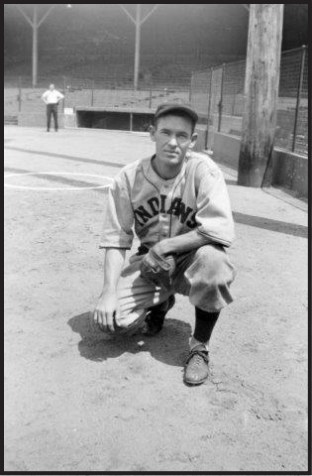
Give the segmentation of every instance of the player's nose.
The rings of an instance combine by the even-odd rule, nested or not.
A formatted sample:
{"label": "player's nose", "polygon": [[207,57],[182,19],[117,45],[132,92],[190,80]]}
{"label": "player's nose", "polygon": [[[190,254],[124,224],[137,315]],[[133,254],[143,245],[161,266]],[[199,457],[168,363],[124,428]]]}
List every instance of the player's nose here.
{"label": "player's nose", "polygon": [[171,136],[170,140],[169,141],[169,145],[172,147],[176,147],[178,143],[176,138],[175,136]]}

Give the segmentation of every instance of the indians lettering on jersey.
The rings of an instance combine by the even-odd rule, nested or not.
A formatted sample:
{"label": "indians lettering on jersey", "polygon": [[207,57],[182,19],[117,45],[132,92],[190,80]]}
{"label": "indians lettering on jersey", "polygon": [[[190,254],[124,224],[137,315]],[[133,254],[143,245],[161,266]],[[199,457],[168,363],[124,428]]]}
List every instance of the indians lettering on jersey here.
{"label": "indians lettering on jersey", "polygon": [[160,240],[180,235],[194,229],[208,238],[225,246],[230,246],[234,238],[234,226],[229,199],[224,178],[221,171],[213,161],[205,154],[192,153],[184,163],[179,174],[174,178],[168,181],[161,178],[154,170],[152,165],[153,157],[147,157],[132,163],[124,167],[115,178],[111,186],[107,188],[104,204],[104,211],[105,221],[100,246],[104,248],[110,247],[131,248],[135,232],[141,242],[147,246],[152,246]]}
{"label": "indians lettering on jersey", "polygon": [[161,213],[176,216],[182,224],[186,224],[190,228],[195,228],[197,225],[195,218],[196,212],[193,212],[193,209],[185,204],[182,199],[178,197],[174,198],[169,207],[167,204],[167,195],[160,194],[160,199],[155,196],[146,201],[145,206],[141,205],[134,210],[134,214],[137,221],[141,226],[146,224],[150,220]]}

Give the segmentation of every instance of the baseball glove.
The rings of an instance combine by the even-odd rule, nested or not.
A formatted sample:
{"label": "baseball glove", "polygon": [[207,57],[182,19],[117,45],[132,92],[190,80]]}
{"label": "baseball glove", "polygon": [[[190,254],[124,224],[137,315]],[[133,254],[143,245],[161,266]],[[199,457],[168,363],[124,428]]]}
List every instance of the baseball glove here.
{"label": "baseball glove", "polygon": [[164,287],[168,289],[172,284],[172,276],[176,268],[176,264],[174,256],[170,255],[165,258],[160,256],[152,249],[150,249],[147,255],[145,255],[141,263],[140,268],[141,276],[145,278],[148,281],[158,286]]}

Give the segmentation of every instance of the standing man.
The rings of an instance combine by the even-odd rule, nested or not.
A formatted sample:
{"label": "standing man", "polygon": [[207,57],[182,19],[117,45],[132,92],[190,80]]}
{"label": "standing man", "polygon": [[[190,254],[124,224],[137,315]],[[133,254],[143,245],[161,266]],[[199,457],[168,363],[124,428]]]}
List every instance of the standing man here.
{"label": "standing man", "polygon": [[64,95],[57,90],[55,88],[54,84],[50,84],[49,89],[43,93],[42,98],[47,107],[47,132],[50,132],[51,116],[53,116],[54,122],[55,131],[58,132],[58,105],[61,100],[64,99]]}
{"label": "standing man", "polygon": [[[188,296],[195,312],[195,328],[190,343],[190,353],[185,365],[184,380],[188,385],[202,384],[208,378],[209,344],[212,331],[222,308],[231,302],[230,286],[236,274],[226,252],[234,238],[234,226],[227,189],[221,170],[209,157],[192,151],[197,138],[195,127],[198,116],[191,106],[172,103],[166,103],[158,107],[150,132],[151,138],[155,145],[155,155],[138,160],[124,167],[115,178],[112,186],[106,189],[104,230],[100,246],[106,250],[104,268],[104,286],[94,313],[94,321],[103,332],[117,333],[132,332],[144,324],[146,334],[151,336],[161,331],[166,314],[175,302],[174,293]],[[131,248],[135,231],[141,243],[137,253],[130,258],[129,265],[124,268],[126,250]]]}

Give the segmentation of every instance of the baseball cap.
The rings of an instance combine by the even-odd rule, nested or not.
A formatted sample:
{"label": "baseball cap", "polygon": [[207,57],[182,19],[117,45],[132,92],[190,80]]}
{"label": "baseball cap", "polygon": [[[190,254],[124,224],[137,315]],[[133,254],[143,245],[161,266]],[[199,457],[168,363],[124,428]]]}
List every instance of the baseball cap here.
{"label": "baseball cap", "polygon": [[158,107],[155,113],[154,118],[156,119],[165,114],[167,114],[174,111],[182,111],[188,115],[189,115],[190,119],[196,123],[198,119],[198,116],[196,112],[190,104],[185,103],[181,103],[167,102],[169,103],[164,103],[158,106]]}

